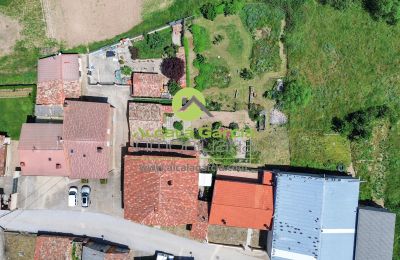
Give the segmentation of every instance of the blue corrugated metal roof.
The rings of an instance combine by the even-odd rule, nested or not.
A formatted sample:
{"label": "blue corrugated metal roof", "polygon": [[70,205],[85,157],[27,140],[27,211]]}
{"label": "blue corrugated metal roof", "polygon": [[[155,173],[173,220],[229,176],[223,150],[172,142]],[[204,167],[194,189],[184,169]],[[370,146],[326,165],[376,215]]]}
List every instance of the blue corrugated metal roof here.
{"label": "blue corrugated metal roof", "polygon": [[279,173],[275,176],[277,180],[273,231],[272,254],[272,260],[291,259],[332,259],[351,260],[353,256],[355,229],[359,187],[359,180],[354,178],[311,175],[306,174]]}

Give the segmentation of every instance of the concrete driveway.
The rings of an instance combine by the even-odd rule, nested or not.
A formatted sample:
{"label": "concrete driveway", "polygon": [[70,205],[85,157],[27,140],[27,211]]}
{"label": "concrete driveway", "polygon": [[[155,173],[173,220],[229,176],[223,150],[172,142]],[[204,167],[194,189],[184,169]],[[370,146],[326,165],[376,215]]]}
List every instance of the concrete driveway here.
{"label": "concrete driveway", "polygon": [[104,235],[104,239],[110,241],[126,245],[136,252],[137,256],[146,256],[153,255],[156,250],[165,251],[180,256],[194,256],[195,259],[236,260],[269,259],[265,252],[257,252],[245,251],[239,248],[233,248],[196,242],[196,241],[173,235],[155,228],[149,227],[119,218],[103,214],[85,212],[52,210],[16,210],[0,218],[0,226],[4,229],[10,231],[19,231],[36,233],[39,231],[56,232],[90,236],[100,238]]}

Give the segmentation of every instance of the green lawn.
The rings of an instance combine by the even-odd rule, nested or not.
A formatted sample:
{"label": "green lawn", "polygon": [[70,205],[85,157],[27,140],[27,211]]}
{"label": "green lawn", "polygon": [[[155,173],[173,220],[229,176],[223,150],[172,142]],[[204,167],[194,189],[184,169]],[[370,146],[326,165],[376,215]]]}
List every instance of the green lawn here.
{"label": "green lawn", "polygon": [[139,51],[139,58],[142,59],[161,58],[164,52],[164,48],[168,46],[172,45],[172,29],[166,29],[159,32],[157,32],[161,38],[161,43],[158,47],[154,48],[150,48],[150,47],[145,40],[140,41],[135,43],[134,45]]}
{"label": "green lawn", "polygon": [[13,139],[18,140],[20,133],[22,124],[26,122],[28,115],[32,115],[34,107],[32,100],[29,96],[24,98],[14,98],[0,99],[0,111],[2,111],[0,114],[0,132],[6,132]]}

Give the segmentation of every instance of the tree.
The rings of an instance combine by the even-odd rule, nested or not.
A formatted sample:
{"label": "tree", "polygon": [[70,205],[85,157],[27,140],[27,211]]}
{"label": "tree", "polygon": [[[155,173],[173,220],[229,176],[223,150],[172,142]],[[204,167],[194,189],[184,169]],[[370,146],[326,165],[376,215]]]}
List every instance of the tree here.
{"label": "tree", "polygon": [[230,15],[232,15],[238,13],[244,6],[244,1],[242,0],[230,0],[232,1],[227,1],[225,2],[224,11],[225,16]]}
{"label": "tree", "polygon": [[294,111],[299,108],[303,107],[307,105],[311,99],[312,95],[311,89],[307,82],[301,79],[297,79],[295,80],[290,80],[285,83],[285,87],[283,91],[278,93],[278,103],[285,109]]}
{"label": "tree", "polygon": [[400,18],[400,1],[398,0],[366,0],[365,2],[365,6],[366,8],[371,14],[375,19],[381,19],[385,21],[390,24],[396,24]]}
{"label": "tree", "polygon": [[163,60],[161,66],[161,71],[164,75],[173,80],[177,82],[181,79],[184,74],[185,65],[183,60],[179,58],[175,57],[171,57]]}
{"label": "tree", "polygon": [[217,122],[213,122],[212,125],[212,130],[218,130],[222,127],[222,123],[219,121],[215,121]]}
{"label": "tree", "polygon": [[128,48],[131,55],[131,59],[133,60],[138,59],[139,56],[139,52],[138,48],[137,48],[133,46],[129,46]]}
{"label": "tree", "polygon": [[246,80],[250,80],[254,78],[254,74],[253,73],[250,69],[249,69],[246,68],[242,69],[240,73],[240,77]]}
{"label": "tree", "polygon": [[206,3],[208,4],[203,5],[200,9],[201,12],[204,17],[205,18],[213,21],[216,17],[217,16],[216,7],[215,5],[211,3]]}
{"label": "tree", "polygon": [[173,126],[176,130],[181,131],[183,130],[183,125],[182,121],[175,121],[173,124]]}
{"label": "tree", "polygon": [[153,49],[157,48],[162,47],[163,43],[163,39],[162,38],[158,32],[153,32],[155,33],[147,34],[146,37],[146,42],[148,46],[152,49]]}
{"label": "tree", "polygon": [[168,83],[168,90],[170,94],[174,96],[180,89],[181,91],[181,86],[175,81],[174,80],[170,80]]}

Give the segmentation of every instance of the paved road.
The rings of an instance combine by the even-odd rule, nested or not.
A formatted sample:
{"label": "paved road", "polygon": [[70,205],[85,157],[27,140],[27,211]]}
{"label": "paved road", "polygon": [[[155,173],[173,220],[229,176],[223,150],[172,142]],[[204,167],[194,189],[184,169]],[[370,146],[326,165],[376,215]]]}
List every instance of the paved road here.
{"label": "paved road", "polygon": [[190,256],[190,252],[196,259],[243,260],[260,259],[260,257],[268,258],[264,255],[259,257],[247,255],[251,252],[245,252],[240,249],[229,248],[216,245],[205,244],[177,236],[171,234],[160,230],[135,223],[119,218],[103,214],[84,212],[49,210],[17,210],[0,217],[0,226],[6,230],[13,231],[21,231],[35,233],[39,231],[56,232],[90,236],[100,238],[103,234],[105,240],[127,245],[136,252],[139,251],[145,255],[152,255],[157,250],[165,251],[182,256]]}

